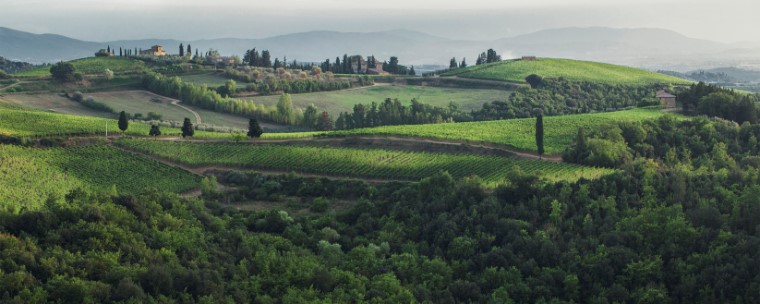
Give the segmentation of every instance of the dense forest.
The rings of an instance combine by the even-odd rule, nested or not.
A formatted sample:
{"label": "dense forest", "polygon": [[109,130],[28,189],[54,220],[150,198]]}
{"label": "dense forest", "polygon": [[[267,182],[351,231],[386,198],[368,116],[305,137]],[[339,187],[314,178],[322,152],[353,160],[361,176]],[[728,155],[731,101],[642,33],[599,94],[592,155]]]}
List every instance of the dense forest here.
{"label": "dense forest", "polygon": [[353,112],[344,112],[339,115],[335,122],[335,128],[341,130],[389,125],[431,124],[458,121],[466,121],[470,119],[467,113],[459,111],[457,106],[452,104],[448,108],[436,107],[421,103],[416,99],[412,99],[410,105],[406,106],[398,99],[387,98],[384,102],[380,103],[373,102],[369,105],[357,104],[353,107]]}
{"label": "dense forest", "polygon": [[[66,303],[104,302],[265,303],[341,302],[398,303],[417,302],[440,303],[474,302],[489,303],[627,303],[675,303],[758,302],[760,283],[757,266],[760,237],[759,172],[754,165],[726,170],[685,169],[689,162],[676,157],[675,166],[655,152],[652,159],[634,158],[615,174],[593,181],[550,183],[524,174],[516,167],[507,180],[492,193],[480,187],[477,177],[454,180],[445,172],[422,180],[419,184],[393,183],[374,185],[358,182],[233,172],[220,176],[220,181],[240,186],[239,191],[224,194],[216,191],[212,180],[204,182],[203,199],[184,199],[172,194],[153,193],[141,196],[85,193],[77,190],[63,198],[51,197],[40,210],[0,214],[0,279],[3,283],[3,302],[27,303],[58,299]],[[295,216],[281,210],[242,212],[219,203],[240,200],[286,201],[289,206],[309,207],[313,215]],[[337,202],[352,202],[346,209],[332,208]],[[694,151],[691,159],[704,157]]]}
{"label": "dense forest", "polygon": [[718,86],[700,82],[678,91],[678,101],[682,106],[685,111],[712,117],[718,117],[735,121],[739,123],[748,122],[757,122],[760,116],[758,112],[760,110],[757,105],[760,100],[759,95],[742,94],[732,90],[723,88]]}
{"label": "dense forest", "polygon": [[11,74],[24,71],[30,70],[34,68],[34,65],[24,62],[18,62],[7,59],[0,56],[0,74]]}
{"label": "dense forest", "polygon": [[654,98],[654,93],[660,87],[655,85],[647,86],[612,85],[549,78],[541,80],[536,89],[525,87],[520,88],[513,93],[506,102],[494,101],[484,105],[482,109],[472,113],[472,120],[490,120],[532,117],[535,109],[540,109],[547,116],[584,113],[601,112],[639,106],[656,105],[660,102]]}

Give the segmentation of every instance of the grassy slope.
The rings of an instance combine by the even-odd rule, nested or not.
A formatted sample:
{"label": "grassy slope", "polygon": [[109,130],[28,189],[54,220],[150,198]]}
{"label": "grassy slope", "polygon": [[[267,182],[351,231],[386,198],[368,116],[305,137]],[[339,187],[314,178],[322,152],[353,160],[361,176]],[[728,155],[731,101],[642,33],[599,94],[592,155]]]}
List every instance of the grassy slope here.
{"label": "grassy slope", "polygon": [[[161,97],[144,91],[118,91],[116,92],[105,92],[84,94],[87,96],[91,96],[97,101],[108,105],[116,111],[125,111],[129,113],[141,113],[146,116],[148,112],[155,112],[161,114],[165,120],[183,121],[186,116],[194,120],[193,114],[184,109],[172,104],[170,99]],[[248,120],[243,117],[220,113],[185,105],[192,109],[200,115],[204,124],[209,124],[240,129],[247,129],[248,125]]]}
{"label": "grassy slope", "polygon": [[[421,125],[391,126],[333,132],[329,135],[394,135],[442,139],[446,140],[465,141],[473,143],[484,143],[504,145],[525,151],[535,151],[535,119],[513,119],[507,120],[476,122]],[[544,117],[545,143],[545,150],[547,154],[556,154],[561,152],[570,144],[580,127],[587,128],[596,128],[615,121],[637,121],[655,118],[666,115],[658,109],[634,109],[625,111],[601,113]]]}
{"label": "grassy slope", "polygon": [[[423,103],[446,108],[452,101],[465,110],[480,109],[483,104],[496,100],[506,101],[511,91],[480,89],[461,89],[413,86],[376,86],[371,87],[338,91],[298,94],[291,94],[295,106],[304,108],[311,104],[316,105],[319,109],[328,111],[334,116],[345,111],[351,112],[354,105],[359,103],[366,104],[373,102],[381,103],[387,98],[397,98],[405,104],[409,104],[412,98],[416,98]],[[279,99],[279,95],[273,96],[254,97],[254,102],[268,105],[275,105]]]}
{"label": "grassy slope", "polygon": [[540,58],[534,61],[511,60],[477,66],[473,66],[444,73],[444,76],[454,76],[470,78],[509,81],[514,82],[525,82],[525,78],[532,73],[545,78],[557,78],[562,77],[569,80],[580,81],[587,81],[610,84],[638,84],[669,83],[678,84],[691,82],[687,80],[634,68],[603,63],[563,59]]}
{"label": "grassy slope", "polygon": [[[111,119],[70,115],[29,110],[7,109],[0,109],[0,135],[13,136],[39,136],[62,135],[79,135],[102,134],[106,131],[106,124],[108,125],[108,129],[111,134],[116,134],[118,130],[118,123],[116,119]],[[131,122],[126,132],[129,135],[147,135],[150,128],[148,124],[135,122]],[[195,136],[199,138],[229,138],[230,134],[196,131]],[[162,132],[166,135],[177,135],[181,133],[180,129],[162,127]]]}
{"label": "grassy slope", "polygon": [[[105,69],[110,69],[116,74],[136,71],[145,65],[143,61],[121,57],[91,57],[70,61],[78,72],[85,74],[102,74]],[[31,70],[18,73],[13,75],[23,77],[50,77],[50,66],[43,66]]]}
{"label": "grassy slope", "polygon": [[[116,119],[111,119],[61,114],[11,107],[0,106],[0,135],[9,136],[31,137],[65,135],[84,135],[103,134],[108,123],[109,134],[117,134],[118,124]],[[301,132],[297,133],[265,133],[261,138],[268,139],[308,138],[324,132]],[[207,132],[195,130],[194,138],[209,139],[232,140],[234,135],[227,133]],[[144,123],[136,122],[130,122],[126,135],[147,136],[150,126]],[[182,133],[179,128],[173,128],[161,127],[162,134],[166,136],[178,136]]]}
{"label": "grassy slope", "polygon": [[71,148],[56,148],[44,149],[26,148],[9,145],[0,145],[0,208],[17,211],[21,208],[33,208],[50,197],[59,199],[73,189],[82,188],[101,191],[109,190],[113,184],[122,193],[141,193],[153,188],[175,192],[185,191],[197,186],[199,178],[191,173],[131,154],[112,147],[98,146]]}
{"label": "grassy slope", "polygon": [[118,141],[119,145],[168,158],[190,165],[216,165],[280,171],[323,174],[343,177],[382,178],[409,180],[418,180],[441,171],[447,171],[458,178],[474,175],[479,175],[488,185],[502,182],[512,168],[517,165],[527,173],[545,177],[551,180],[575,180],[581,177],[595,178],[613,171],[569,164],[520,159],[505,157],[458,154],[401,151],[390,150],[283,145],[264,145],[174,142],[128,139]]}
{"label": "grassy slope", "polygon": [[[225,84],[228,79],[216,73],[208,73],[204,74],[184,75],[180,77],[183,82],[192,83],[198,85],[206,85],[210,87],[217,87]],[[238,82],[238,86],[244,87],[247,84]]]}

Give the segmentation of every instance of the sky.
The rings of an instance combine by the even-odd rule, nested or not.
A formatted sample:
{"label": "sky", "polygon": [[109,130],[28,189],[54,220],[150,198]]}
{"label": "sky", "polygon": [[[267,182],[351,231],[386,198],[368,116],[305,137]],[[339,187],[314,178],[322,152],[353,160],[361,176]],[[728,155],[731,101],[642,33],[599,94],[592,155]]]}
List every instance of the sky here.
{"label": "sky", "polygon": [[415,30],[443,37],[466,40],[490,40],[554,28],[602,26],[620,28],[660,28],[672,30],[690,37],[729,43],[745,41],[760,41],[760,19],[755,16],[760,10],[760,0],[524,0],[520,1],[508,0],[383,0],[377,1],[355,0],[216,0],[210,1],[178,0],[3,0],[0,15],[0,26],[36,33],[55,33],[78,39],[93,41],[152,38],[170,38],[188,40],[229,37],[246,38],[262,38],[284,34],[317,30],[331,30],[349,32],[368,32],[401,29]]}

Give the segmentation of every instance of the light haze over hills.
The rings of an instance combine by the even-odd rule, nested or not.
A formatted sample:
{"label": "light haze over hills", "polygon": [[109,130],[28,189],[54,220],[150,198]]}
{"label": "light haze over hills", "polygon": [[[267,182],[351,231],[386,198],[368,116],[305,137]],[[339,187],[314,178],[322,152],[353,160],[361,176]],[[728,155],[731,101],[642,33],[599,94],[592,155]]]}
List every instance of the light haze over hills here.
{"label": "light haze over hills", "polygon": [[687,70],[720,66],[735,66],[754,67],[760,60],[760,51],[752,44],[740,45],[690,38],[675,32],[661,29],[619,29],[600,27],[586,28],[565,28],[540,31],[528,34],[489,40],[455,40],[410,30],[396,30],[363,33],[355,32],[315,31],[282,35],[261,39],[226,38],[186,41],[171,39],[148,39],[95,42],[85,41],[54,34],[34,34],[0,27],[0,55],[10,59],[38,63],[53,62],[91,56],[99,48],[147,48],[155,44],[163,45],[171,53],[176,52],[180,43],[189,44],[202,51],[217,49],[224,55],[242,55],[245,50],[255,47],[260,50],[269,49],[275,57],[317,62],[348,54],[374,55],[383,61],[392,56],[398,56],[403,63],[417,65],[429,64],[446,65],[451,57],[466,58],[473,64],[478,53],[492,47],[506,59],[526,55],[591,60],[655,69]]}

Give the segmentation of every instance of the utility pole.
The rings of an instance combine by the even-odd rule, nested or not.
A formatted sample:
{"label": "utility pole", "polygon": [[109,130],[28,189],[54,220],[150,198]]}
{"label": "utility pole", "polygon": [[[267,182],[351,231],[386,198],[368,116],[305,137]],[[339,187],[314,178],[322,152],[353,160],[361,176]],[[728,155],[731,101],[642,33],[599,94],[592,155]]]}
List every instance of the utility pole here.
{"label": "utility pole", "polygon": [[106,128],[105,137],[107,141],[108,133],[108,122],[106,122]]}

